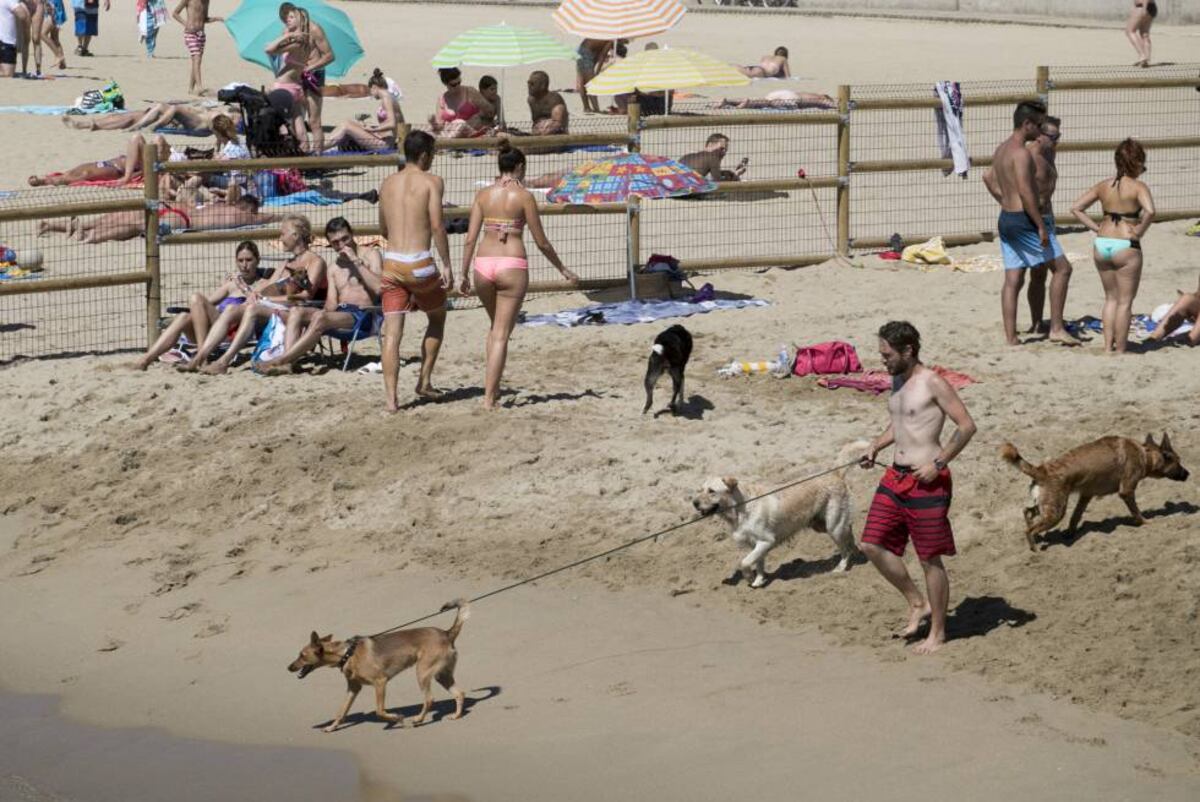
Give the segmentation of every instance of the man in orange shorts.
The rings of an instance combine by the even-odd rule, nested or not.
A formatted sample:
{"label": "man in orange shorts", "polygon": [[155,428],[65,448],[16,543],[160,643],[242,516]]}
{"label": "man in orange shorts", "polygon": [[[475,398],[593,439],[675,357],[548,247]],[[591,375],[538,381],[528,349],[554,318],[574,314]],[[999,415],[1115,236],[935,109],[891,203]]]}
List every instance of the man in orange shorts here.
{"label": "man in orange shorts", "polygon": [[[442,215],[444,184],[442,179],[429,172],[434,156],[434,138],[424,131],[412,131],[405,139],[403,145],[406,163],[400,171],[384,180],[379,192],[379,205],[382,233],[387,243],[383,256],[381,298],[384,315],[383,371],[386,407],[390,413],[398,410],[399,345],[403,329],[403,315],[416,308],[427,314],[428,324],[422,346],[422,362],[415,394],[429,399],[440,394],[431,385],[431,375],[442,341],[446,316],[447,290],[454,285],[449,246]],[[432,239],[442,261],[440,271],[430,250]]]}
{"label": "man in orange shorts", "polygon": [[[933,653],[943,645],[950,584],[941,557],[956,552],[948,515],[953,485],[947,464],[961,452],[976,431],[975,423],[954,389],[940,376],[919,361],[920,335],[912,324],[893,320],[879,329],[879,353],[894,382],[888,405],[891,421],[886,431],[875,440],[861,462],[865,468],[873,464],[879,451],[894,443],[893,465],[887,469],[870,507],[860,548],[885,578],[902,593],[909,605],[909,619],[901,636],[915,637],[925,619],[929,618],[929,636],[913,649],[920,654]],[[927,600],[913,582],[901,557],[910,538],[925,573]],[[943,448],[939,438],[947,416],[958,427]]]}

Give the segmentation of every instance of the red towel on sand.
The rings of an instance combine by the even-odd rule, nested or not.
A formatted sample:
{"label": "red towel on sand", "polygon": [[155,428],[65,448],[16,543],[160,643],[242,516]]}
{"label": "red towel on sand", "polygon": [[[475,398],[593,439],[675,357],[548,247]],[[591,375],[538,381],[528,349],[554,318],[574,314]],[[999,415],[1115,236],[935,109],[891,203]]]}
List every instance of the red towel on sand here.
{"label": "red towel on sand", "polygon": [[[869,371],[859,376],[841,376],[823,377],[817,380],[817,384],[828,389],[849,388],[872,393],[876,395],[889,391],[892,386],[892,376],[885,371]],[[956,391],[978,381],[966,374],[935,365],[929,368],[944,378]]]}

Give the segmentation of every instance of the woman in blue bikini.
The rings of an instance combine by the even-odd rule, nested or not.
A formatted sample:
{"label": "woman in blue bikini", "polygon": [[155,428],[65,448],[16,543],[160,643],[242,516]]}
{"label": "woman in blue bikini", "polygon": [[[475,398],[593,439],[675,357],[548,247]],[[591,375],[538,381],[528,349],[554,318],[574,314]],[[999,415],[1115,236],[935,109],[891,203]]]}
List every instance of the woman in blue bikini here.
{"label": "woman in blue bikini", "polygon": [[[1094,242],[1094,259],[1105,292],[1105,301],[1101,318],[1106,352],[1125,353],[1134,299],[1138,290],[1143,262],[1141,240],[1152,223],[1155,211],[1150,189],[1138,178],[1145,172],[1145,150],[1134,139],[1126,139],[1117,148],[1115,154],[1116,176],[1092,186],[1076,201],[1071,210],[1080,223],[1098,235]],[[1104,215],[1098,225],[1085,211],[1099,200]]]}

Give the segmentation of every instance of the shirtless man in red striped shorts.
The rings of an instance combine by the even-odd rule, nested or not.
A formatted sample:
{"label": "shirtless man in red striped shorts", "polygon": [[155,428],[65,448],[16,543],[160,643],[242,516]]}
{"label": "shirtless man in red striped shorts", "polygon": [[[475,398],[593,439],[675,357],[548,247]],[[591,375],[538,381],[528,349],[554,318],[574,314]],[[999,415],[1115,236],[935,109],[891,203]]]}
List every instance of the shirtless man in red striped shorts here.
{"label": "shirtless man in red striped shorts", "polygon": [[[894,383],[888,405],[891,421],[885,432],[875,439],[862,461],[863,468],[872,466],[879,451],[894,443],[894,464],[888,468],[874,496],[863,531],[861,550],[887,580],[901,592],[909,606],[909,618],[901,637],[915,636],[926,619],[930,620],[928,637],[913,648],[916,653],[929,654],[943,646],[950,585],[941,557],[956,554],[948,513],[952,495],[952,482],[948,465],[968,443],[976,431],[975,423],[954,389],[940,376],[919,362],[920,334],[910,323],[893,321],[879,329],[879,353]],[[921,593],[907,571],[902,555],[910,538],[925,574],[927,599]],[[943,448],[941,433],[947,416],[958,427]]]}

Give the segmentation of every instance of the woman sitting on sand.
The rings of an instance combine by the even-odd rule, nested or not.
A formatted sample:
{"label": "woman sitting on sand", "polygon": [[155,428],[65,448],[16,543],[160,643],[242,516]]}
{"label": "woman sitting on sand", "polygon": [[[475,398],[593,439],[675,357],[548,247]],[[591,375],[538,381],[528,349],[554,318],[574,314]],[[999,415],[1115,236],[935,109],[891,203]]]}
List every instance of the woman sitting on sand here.
{"label": "woman sitting on sand", "polygon": [[1188,323],[1192,324],[1192,328],[1184,336],[1189,344],[1193,346],[1200,345],[1200,285],[1195,292],[1187,293],[1177,290],[1179,297],[1158,324],[1155,330],[1148,336],[1147,340],[1152,342],[1167,339],[1180,327]]}
{"label": "woman sitting on sand", "polygon": [[463,85],[461,71],[456,68],[440,68],[437,73],[446,90],[438,98],[436,110],[429,120],[434,135],[440,138],[472,138],[484,135],[488,130],[484,117],[494,117],[495,111],[490,104],[477,89]]}
{"label": "woman sitting on sand", "polygon": [[[1083,225],[1098,235],[1094,241],[1094,259],[1104,290],[1105,300],[1101,317],[1106,352],[1125,353],[1132,314],[1132,305],[1138,290],[1143,262],[1141,240],[1152,223],[1155,211],[1150,189],[1137,178],[1144,173],[1146,156],[1143,147],[1133,139],[1125,139],[1115,151],[1116,177],[1098,183],[1082,194],[1070,211]],[[1099,200],[1104,216],[1098,225],[1086,212]]]}
{"label": "woman sitting on sand", "polygon": [[181,334],[186,334],[190,342],[198,345],[208,337],[210,330],[227,332],[240,323],[244,303],[267,282],[259,280],[258,270],[260,255],[257,245],[250,241],[242,241],[234,251],[238,270],[226,277],[218,288],[209,294],[195,293],[190,300],[188,312],[177,315],[147,352],[135,362],[134,367],[139,370],[146,370],[150,364],[174,347]]}
{"label": "woman sitting on sand", "polygon": [[763,57],[758,65],[741,66],[735,65],[737,69],[745,75],[752,78],[776,78],[785,79],[791,77],[788,59],[789,53],[786,47],[780,46],[775,49],[773,55]]}
{"label": "woman sitting on sand", "polygon": [[[496,408],[500,382],[506,360],[508,343],[528,286],[528,261],[521,231],[527,226],[539,249],[567,281],[578,282],[578,276],[564,266],[544,232],[533,195],[522,184],[526,169],[525,154],[506,142],[501,144],[498,159],[500,175],[494,184],[478,192],[471,209],[469,226],[463,252],[461,289],[465,293],[470,291],[472,266],[477,294],[491,319],[491,326],[486,342],[486,365],[484,407]],[[476,255],[476,244],[482,229],[484,236]]]}
{"label": "woman sitting on sand", "polygon": [[403,114],[396,97],[392,92],[384,75],[377,67],[368,81],[369,92],[380,104],[375,113],[376,123],[365,125],[353,120],[347,121],[336,127],[328,136],[327,141],[340,150],[358,150],[373,151],[396,148],[395,130],[397,125],[404,122]]}

